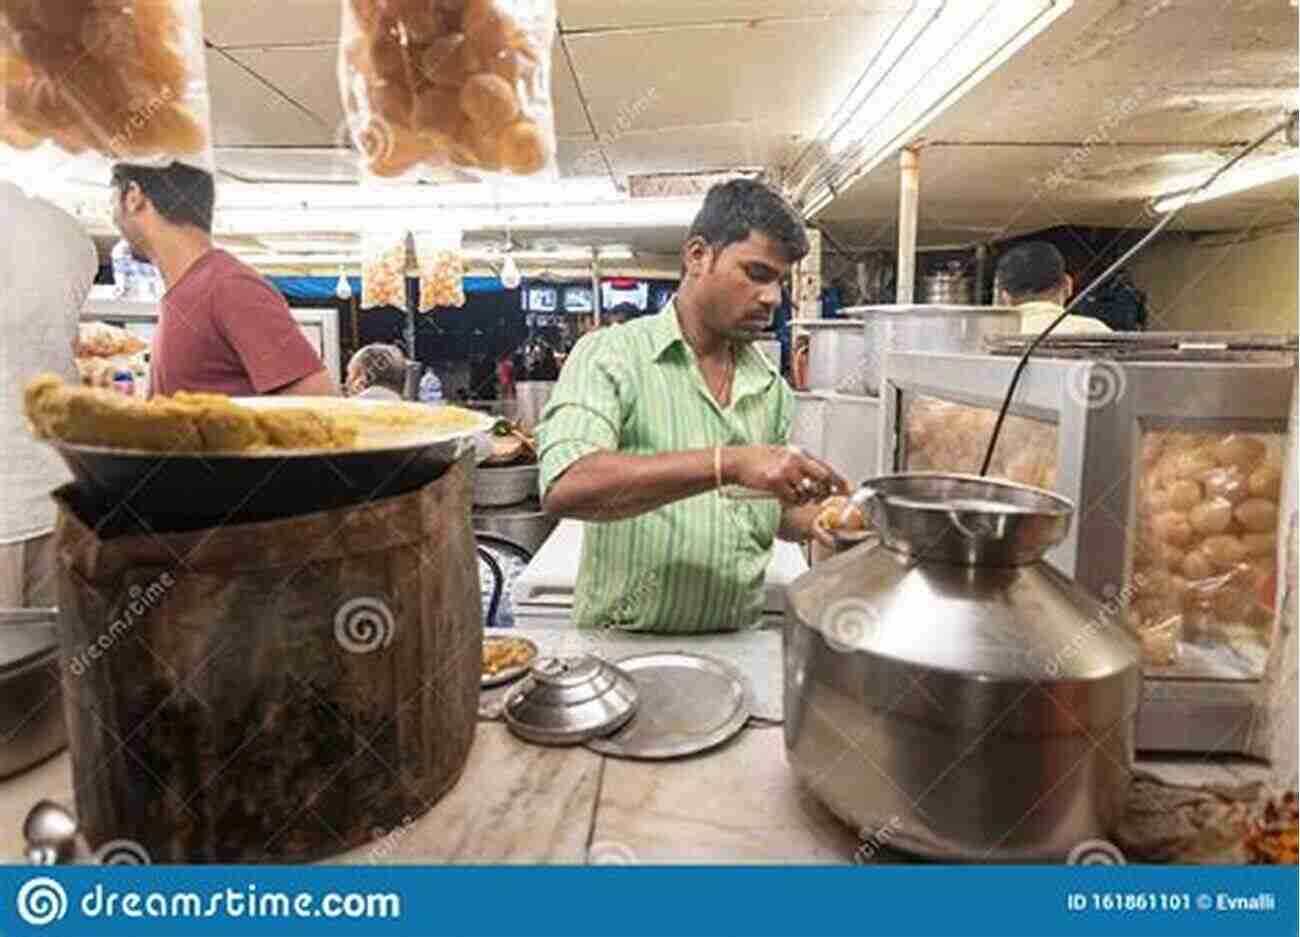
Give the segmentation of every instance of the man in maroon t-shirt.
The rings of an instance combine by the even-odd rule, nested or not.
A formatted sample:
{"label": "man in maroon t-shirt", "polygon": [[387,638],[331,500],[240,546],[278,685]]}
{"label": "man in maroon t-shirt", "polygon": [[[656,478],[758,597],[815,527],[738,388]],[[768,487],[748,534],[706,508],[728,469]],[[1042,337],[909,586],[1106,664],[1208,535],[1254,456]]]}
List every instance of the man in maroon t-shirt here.
{"label": "man in maroon t-shirt", "polygon": [[120,163],[113,168],[114,222],[137,256],[148,259],[159,269],[167,289],[160,303],[160,315],[151,350],[151,395],[169,395],[178,391],[211,392],[239,396],[274,394],[338,395],[338,388],[291,315],[285,299],[253,269],[212,244],[211,233],[215,191],[211,174],[176,162],[161,170]]}

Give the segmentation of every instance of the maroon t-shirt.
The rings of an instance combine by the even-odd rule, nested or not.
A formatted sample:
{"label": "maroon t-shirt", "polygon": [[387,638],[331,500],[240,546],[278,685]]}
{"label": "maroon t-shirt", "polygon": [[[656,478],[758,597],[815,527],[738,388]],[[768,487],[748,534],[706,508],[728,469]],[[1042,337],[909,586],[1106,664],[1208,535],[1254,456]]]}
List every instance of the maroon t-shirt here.
{"label": "maroon t-shirt", "polygon": [[295,322],[283,297],[260,274],[225,251],[214,248],[195,261],[165,294],[160,303],[160,320],[152,341],[150,369],[151,395],[169,395],[179,391],[224,393],[233,396],[249,396],[270,393],[323,369],[324,365]]}

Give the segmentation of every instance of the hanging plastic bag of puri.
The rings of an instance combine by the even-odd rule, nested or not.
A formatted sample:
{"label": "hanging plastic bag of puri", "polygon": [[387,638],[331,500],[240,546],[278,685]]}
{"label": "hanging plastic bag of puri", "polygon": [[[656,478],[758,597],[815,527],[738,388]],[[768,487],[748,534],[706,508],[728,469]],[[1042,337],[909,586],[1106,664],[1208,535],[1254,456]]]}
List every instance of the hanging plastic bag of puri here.
{"label": "hanging plastic bag of puri", "polygon": [[490,178],[495,175],[543,178],[555,175],[555,137],[550,84],[550,55],[556,20],[555,0],[342,0],[339,80],[348,127],[368,175],[383,178]]}
{"label": "hanging plastic bag of puri", "polygon": [[407,305],[406,282],[409,237],[406,231],[380,231],[376,230],[362,233],[362,309],[389,306],[405,309]]}
{"label": "hanging plastic bag of puri", "polygon": [[103,183],[107,166],[118,161],[157,166],[180,161],[211,171],[213,164],[200,0],[0,0],[0,171],[8,178],[38,182],[59,178]]}
{"label": "hanging plastic bag of puri", "polygon": [[419,309],[422,313],[439,307],[463,307],[465,303],[463,280],[465,273],[464,261],[461,251],[463,233],[459,230],[413,232],[413,237],[420,276]]}

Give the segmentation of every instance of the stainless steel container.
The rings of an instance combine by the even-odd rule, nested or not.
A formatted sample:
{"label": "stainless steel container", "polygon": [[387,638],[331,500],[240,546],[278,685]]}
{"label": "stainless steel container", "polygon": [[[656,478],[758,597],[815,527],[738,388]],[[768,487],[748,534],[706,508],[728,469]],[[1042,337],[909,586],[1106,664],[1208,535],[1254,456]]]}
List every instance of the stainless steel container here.
{"label": "stainless steel container", "polygon": [[0,779],[22,772],[66,747],[67,736],[60,676],[58,635],[54,627],[57,611],[53,609],[2,609],[0,613],[0,740]]}
{"label": "stainless steel container", "polygon": [[923,303],[934,304],[966,305],[972,303],[973,293],[972,281],[962,270],[959,263],[958,265],[926,274],[921,279],[921,298]]}
{"label": "stainless steel container", "polygon": [[478,465],[474,477],[473,504],[477,507],[497,507],[517,504],[538,495],[539,466],[535,464],[504,466]]}
{"label": "stainless steel container", "polygon": [[879,434],[878,425],[880,405],[879,398],[834,393],[824,395],[825,419],[823,458],[853,485],[879,472]]}
{"label": "stainless steel container", "polygon": [[778,370],[781,368],[782,361],[781,354],[781,345],[779,341],[774,339],[762,339],[754,342],[754,344]]}
{"label": "stainless steel container", "polygon": [[788,587],[784,638],[785,738],[789,762],[802,783],[867,841],[887,829],[891,845],[924,855],[968,861],[1059,861],[1085,840],[1106,838],[1122,815],[1129,783],[1140,679],[1137,645],[1096,600],[1038,558],[1068,534],[1073,509],[1068,501],[1037,489],[964,476],[919,474],[874,478],[863,486],[877,495],[868,505],[874,536],[819,565]]}
{"label": "stainless steel container", "polygon": [[840,393],[863,395],[876,393],[868,383],[871,359],[862,322],[854,319],[816,320],[803,319],[792,322],[793,327],[807,331],[809,339],[807,378],[807,391],[832,391]]}
{"label": "stainless steel container", "polygon": [[532,554],[536,554],[558,523],[557,519],[543,512],[536,497],[527,501],[513,506],[492,508],[475,508],[472,513],[472,525],[474,530],[497,534],[522,546]]}
{"label": "stainless steel container", "polygon": [[819,458],[825,454],[827,394],[818,392],[799,391],[794,393],[794,405],[792,419],[790,443]]}
{"label": "stainless steel container", "polygon": [[981,353],[986,335],[1019,331],[1021,315],[1016,309],[1008,307],[957,305],[877,305],[844,308],[841,313],[864,322],[862,378],[863,392],[876,396],[882,385],[887,353],[897,351],[954,352]]}
{"label": "stainless steel container", "polygon": [[533,430],[538,425],[547,402],[556,385],[555,381],[519,381],[515,386],[516,419],[525,429]]}

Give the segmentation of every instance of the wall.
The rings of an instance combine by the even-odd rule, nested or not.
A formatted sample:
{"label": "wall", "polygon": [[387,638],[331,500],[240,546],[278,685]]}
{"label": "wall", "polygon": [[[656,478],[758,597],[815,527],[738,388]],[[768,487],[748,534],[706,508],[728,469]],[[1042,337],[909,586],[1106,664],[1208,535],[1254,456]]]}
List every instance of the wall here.
{"label": "wall", "polygon": [[1181,234],[1162,236],[1134,260],[1130,268],[1136,285],[1148,294],[1149,330],[1240,331],[1297,332],[1297,252],[1300,246],[1295,225],[1247,239],[1231,234],[1194,237]]}

